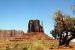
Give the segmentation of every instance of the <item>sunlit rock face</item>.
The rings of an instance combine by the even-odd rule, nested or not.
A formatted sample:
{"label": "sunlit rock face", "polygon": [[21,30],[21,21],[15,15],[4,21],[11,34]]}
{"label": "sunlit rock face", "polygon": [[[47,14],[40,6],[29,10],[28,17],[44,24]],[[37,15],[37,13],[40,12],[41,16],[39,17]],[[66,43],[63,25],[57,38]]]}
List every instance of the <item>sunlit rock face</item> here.
{"label": "sunlit rock face", "polygon": [[42,22],[42,25],[41,25],[39,20],[29,20],[28,27],[28,32],[26,33],[22,32],[24,31],[17,30],[19,31],[15,30],[0,30],[0,40],[8,40],[15,41],[28,40],[32,41],[39,40],[52,40],[52,38],[51,38],[47,35],[44,33],[43,24]]}
{"label": "sunlit rock face", "polygon": [[51,38],[49,36],[42,32],[31,32],[25,33],[22,31],[10,30],[0,30],[0,40],[8,40],[6,39],[11,40],[29,40],[27,39],[33,40],[37,39],[38,40],[51,40]]}
{"label": "sunlit rock face", "polygon": [[4,40],[9,39],[9,40],[15,38],[15,37],[19,37],[23,36],[24,32],[22,31],[10,30],[0,30],[0,40]]}

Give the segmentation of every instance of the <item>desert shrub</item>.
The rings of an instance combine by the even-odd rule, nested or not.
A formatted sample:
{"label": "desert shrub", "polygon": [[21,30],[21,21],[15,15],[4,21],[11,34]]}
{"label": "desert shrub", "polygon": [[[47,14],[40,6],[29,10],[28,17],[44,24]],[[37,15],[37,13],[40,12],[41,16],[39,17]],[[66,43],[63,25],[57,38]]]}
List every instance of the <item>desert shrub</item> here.
{"label": "desert shrub", "polygon": [[11,50],[11,48],[7,47],[6,46],[6,50]]}
{"label": "desert shrub", "polygon": [[35,42],[27,49],[30,50],[44,50],[44,46],[45,48],[44,43],[42,40],[40,40]]}
{"label": "desert shrub", "polygon": [[36,46],[34,50],[44,50],[44,48],[40,46]]}
{"label": "desert shrub", "polygon": [[17,44],[16,43],[15,48],[17,48],[19,44]]}
{"label": "desert shrub", "polygon": [[24,48],[21,50],[28,50],[28,48]]}
{"label": "desert shrub", "polygon": [[14,50],[19,50],[19,44],[15,44],[13,48],[11,49]]}

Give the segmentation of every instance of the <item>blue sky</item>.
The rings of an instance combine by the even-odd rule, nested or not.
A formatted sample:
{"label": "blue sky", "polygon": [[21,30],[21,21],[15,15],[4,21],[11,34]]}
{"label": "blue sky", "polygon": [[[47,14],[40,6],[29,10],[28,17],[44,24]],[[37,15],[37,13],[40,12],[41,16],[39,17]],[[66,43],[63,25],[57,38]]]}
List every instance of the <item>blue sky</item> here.
{"label": "blue sky", "polygon": [[68,14],[72,16],[75,16],[71,11],[70,8],[71,5],[75,4],[75,0],[0,0],[0,29],[6,30],[10,30],[14,29],[19,30],[24,30],[22,31],[27,32],[28,28],[28,21],[31,19],[38,19],[42,22],[43,20],[44,25],[44,29],[46,34],[50,35],[50,31],[54,28],[54,21],[53,17],[56,10],[60,9],[63,13]]}

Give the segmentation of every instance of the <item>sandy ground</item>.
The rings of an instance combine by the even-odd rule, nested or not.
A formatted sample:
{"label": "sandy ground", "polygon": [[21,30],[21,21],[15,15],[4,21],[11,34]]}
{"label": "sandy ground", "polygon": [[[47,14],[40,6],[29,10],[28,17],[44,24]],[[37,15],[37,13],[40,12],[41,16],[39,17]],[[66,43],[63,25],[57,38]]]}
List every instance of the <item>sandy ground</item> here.
{"label": "sandy ground", "polygon": [[56,50],[75,50],[75,46],[74,48],[65,48],[53,49]]}
{"label": "sandy ground", "polygon": [[56,48],[53,49],[49,49],[52,50],[75,50],[75,46],[72,48],[58,48],[54,49]]}

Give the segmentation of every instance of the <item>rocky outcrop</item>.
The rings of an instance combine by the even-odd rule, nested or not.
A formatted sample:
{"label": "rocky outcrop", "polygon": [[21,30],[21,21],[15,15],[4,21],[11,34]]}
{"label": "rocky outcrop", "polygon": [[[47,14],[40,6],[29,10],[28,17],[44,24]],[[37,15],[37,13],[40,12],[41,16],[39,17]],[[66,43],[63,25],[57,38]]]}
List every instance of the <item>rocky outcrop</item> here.
{"label": "rocky outcrop", "polygon": [[36,40],[34,39],[43,40],[51,40],[51,38],[47,35],[44,33],[43,24],[42,22],[42,25],[41,25],[39,20],[35,19],[37,20],[29,20],[28,27],[28,32],[27,33],[23,33],[25,32],[18,30],[20,31],[14,30],[0,30],[0,40],[29,40],[27,39],[32,40]]}
{"label": "rocky outcrop", "polygon": [[28,32],[44,32],[43,27],[44,26],[40,25],[40,21],[36,19],[37,20],[29,20],[28,27]]}
{"label": "rocky outcrop", "polygon": [[23,36],[24,32],[22,31],[10,30],[0,30],[0,40],[4,40],[9,39],[9,40],[15,38],[15,37],[19,37]]}

